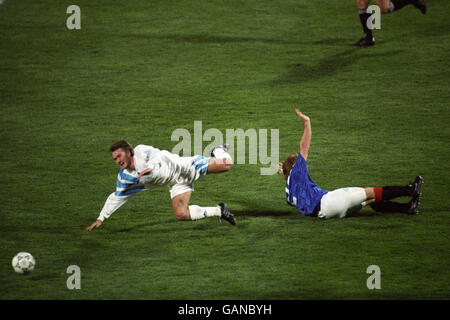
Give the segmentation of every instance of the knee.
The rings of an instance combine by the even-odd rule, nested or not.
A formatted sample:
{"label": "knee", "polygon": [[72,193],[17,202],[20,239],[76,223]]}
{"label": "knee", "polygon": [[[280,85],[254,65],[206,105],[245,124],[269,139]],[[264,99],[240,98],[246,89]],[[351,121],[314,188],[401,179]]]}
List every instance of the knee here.
{"label": "knee", "polygon": [[385,7],[387,6],[380,6],[380,12],[383,14],[389,13],[390,11],[390,10],[389,6]]}
{"label": "knee", "polygon": [[222,165],[223,167],[223,171],[229,171],[232,167],[233,164],[231,162],[227,162]]}
{"label": "knee", "polygon": [[210,163],[209,167],[208,168],[208,172],[214,173],[218,173],[228,171],[230,170],[233,164],[232,160],[231,159],[227,159],[223,158],[225,159],[214,159],[214,162]]}
{"label": "knee", "polygon": [[368,187],[366,188],[364,188],[365,194],[366,196],[366,200],[370,200],[375,199],[375,195],[374,188]]}
{"label": "knee", "polygon": [[174,210],[174,214],[177,220],[183,221],[184,220],[190,220],[189,208],[175,208]]}
{"label": "knee", "polygon": [[377,5],[380,9],[380,12],[384,14],[390,12],[390,4],[389,6],[390,1],[379,0],[377,1]]}
{"label": "knee", "polygon": [[357,5],[359,10],[360,9],[362,10],[367,8],[370,1],[371,0],[357,0]]}

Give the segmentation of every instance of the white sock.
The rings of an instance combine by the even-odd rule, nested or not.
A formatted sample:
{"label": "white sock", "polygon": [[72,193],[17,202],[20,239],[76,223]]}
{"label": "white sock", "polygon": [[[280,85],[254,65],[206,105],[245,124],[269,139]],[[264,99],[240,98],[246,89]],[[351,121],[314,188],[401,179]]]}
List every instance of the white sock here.
{"label": "white sock", "polygon": [[224,150],[225,149],[220,148],[216,148],[213,153],[214,157],[218,159],[232,159],[229,153]]}
{"label": "white sock", "polygon": [[221,216],[221,210],[219,206],[213,207],[202,207],[195,205],[191,205],[190,204],[189,209],[191,220],[196,220],[214,216]]}
{"label": "white sock", "polygon": [[391,0],[389,4],[389,9],[388,13],[393,12],[395,10],[395,6],[392,2]]}

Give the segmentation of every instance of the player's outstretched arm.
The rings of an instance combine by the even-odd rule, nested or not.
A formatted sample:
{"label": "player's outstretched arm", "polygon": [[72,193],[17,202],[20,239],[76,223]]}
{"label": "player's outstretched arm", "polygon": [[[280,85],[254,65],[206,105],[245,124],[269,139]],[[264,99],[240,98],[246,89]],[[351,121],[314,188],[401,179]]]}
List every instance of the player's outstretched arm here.
{"label": "player's outstretched arm", "polygon": [[132,196],[133,193],[128,195],[120,196],[120,197],[115,195],[115,193],[112,193],[107,199],[97,220],[92,223],[89,227],[85,228],[86,231],[90,231],[101,226],[104,220],[108,218],[118,209],[124,204],[127,202],[128,198]]}
{"label": "player's outstretched arm", "polygon": [[97,228],[101,226],[102,222],[101,220],[97,220],[91,224],[91,225],[84,230],[89,231],[90,231],[95,228]]}
{"label": "player's outstretched arm", "polygon": [[309,152],[311,137],[311,129],[310,118],[302,113],[297,109],[295,109],[296,114],[304,121],[304,130],[300,143],[300,153],[305,160],[307,160],[307,157]]}

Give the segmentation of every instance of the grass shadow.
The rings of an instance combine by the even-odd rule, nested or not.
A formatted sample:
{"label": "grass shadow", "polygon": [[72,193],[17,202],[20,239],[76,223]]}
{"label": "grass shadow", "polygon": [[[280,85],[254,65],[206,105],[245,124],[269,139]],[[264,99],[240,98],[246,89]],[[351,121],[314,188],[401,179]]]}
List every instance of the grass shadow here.
{"label": "grass shadow", "polygon": [[198,44],[212,44],[241,43],[256,43],[281,44],[301,44],[297,41],[290,41],[281,39],[277,39],[256,37],[225,36],[206,34],[155,34],[147,33],[145,34],[128,34],[123,37],[130,38],[141,38],[149,40],[167,40],[179,42],[184,42]]}
{"label": "grass shadow", "polygon": [[264,210],[265,209],[259,210],[252,209],[250,210],[233,210],[232,212],[236,217],[241,216],[263,217],[268,217],[273,216],[275,217],[280,216],[278,217],[285,216],[294,216],[296,212],[288,211],[284,211]]}
{"label": "grass shadow", "polygon": [[124,233],[133,231],[149,227],[160,225],[164,225],[171,224],[176,222],[180,223],[176,220],[172,221],[156,222],[153,222],[138,224],[128,227],[122,228],[116,230],[112,230],[111,233]]}
{"label": "grass shadow", "polygon": [[337,46],[341,47],[343,46],[347,47],[349,43],[349,41],[348,39],[336,38],[324,38],[326,39],[322,39],[315,41],[311,42],[312,45],[320,45]]}
{"label": "grass shadow", "polygon": [[352,64],[354,64],[361,59],[370,60],[371,58],[397,55],[403,52],[405,50],[398,50],[383,52],[374,52],[358,50],[358,48],[352,48],[326,57],[322,59],[315,65],[308,65],[301,62],[296,64],[292,65],[288,73],[273,81],[272,84],[303,83],[303,82],[312,81],[322,78],[334,75],[335,74],[342,69]]}
{"label": "grass shadow", "polygon": [[[396,40],[392,39],[384,39],[383,41],[377,42],[375,43],[376,47],[360,47],[354,46],[355,41],[356,43],[360,38],[361,37],[356,37],[352,39],[332,38],[327,38],[318,40],[310,43],[311,45],[326,46],[332,46],[344,48],[353,48],[353,50],[375,50],[381,46],[385,44]],[[404,35],[400,35],[396,37],[405,37],[408,35],[406,34]]]}

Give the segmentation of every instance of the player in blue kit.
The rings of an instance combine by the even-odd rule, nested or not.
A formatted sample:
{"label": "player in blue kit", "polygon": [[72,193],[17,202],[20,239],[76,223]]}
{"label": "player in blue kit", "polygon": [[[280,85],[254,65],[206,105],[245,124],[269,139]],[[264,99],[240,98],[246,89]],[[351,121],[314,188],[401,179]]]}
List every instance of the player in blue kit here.
{"label": "player in blue kit", "polygon": [[[342,188],[330,191],[321,188],[310,178],[307,165],[307,159],[310,147],[311,137],[311,125],[309,117],[305,115],[297,109],[295,111],[300,118],[304,121],[304,131],[300,143],[300,151],[298,155],[294,155],[288,156],[284,162],[280,163],[279,172],[284,175],[286,182],[285,190],[287,203],[298,208],[302,214],[309,216],[317,216],[321,218],[344,217],[351,210],[359,208],[366,205],[371,205],[374,210],[382,212],[396,212],[410,214],[417,214],[421,188],[423,181],[422,177],[417,176],[412,184],[404,186],[368,187],[364,188],[356,187]],[[390,201],[395,198],[405,196],[412,197],[408,203],[401,203]]]}

